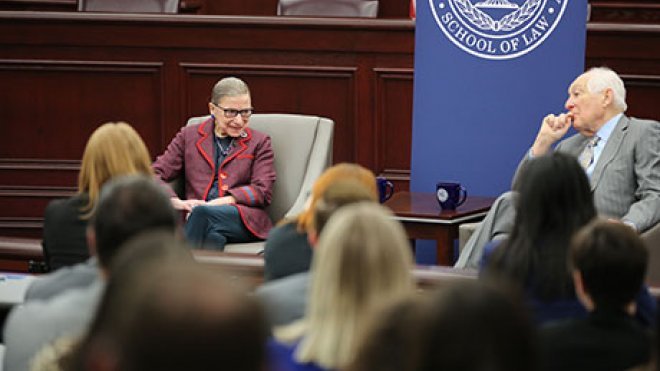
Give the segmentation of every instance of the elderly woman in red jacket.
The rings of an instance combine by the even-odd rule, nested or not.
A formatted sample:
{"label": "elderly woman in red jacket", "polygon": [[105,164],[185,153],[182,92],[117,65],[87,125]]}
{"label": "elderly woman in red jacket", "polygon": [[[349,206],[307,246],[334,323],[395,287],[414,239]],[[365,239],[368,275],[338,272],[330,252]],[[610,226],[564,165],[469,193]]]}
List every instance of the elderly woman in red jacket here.
{"label": "elderly woman in red jacket", "polygon": [[185,201],[173,195],[172,203],[175,208],[190,213],[185,226],[185,237],[195,246],[203,246],[222,250],[227,242],[246,242],[257,239],[264,239],[273,225],[264,209],[271,201],[272,188],[276,178],[273,162],[274,157],[270,137],[260,132],[248,128],[249,119],[253,111],[249,89],[245,82],[235,77],[227,77],[217,82],[212,91],[212,100],[209,104],[211,117],[202,123],[183,127],[168,146],[164,154],[158,157],[153,165],[155,173],[164,181],[170,181],[185,174]]}

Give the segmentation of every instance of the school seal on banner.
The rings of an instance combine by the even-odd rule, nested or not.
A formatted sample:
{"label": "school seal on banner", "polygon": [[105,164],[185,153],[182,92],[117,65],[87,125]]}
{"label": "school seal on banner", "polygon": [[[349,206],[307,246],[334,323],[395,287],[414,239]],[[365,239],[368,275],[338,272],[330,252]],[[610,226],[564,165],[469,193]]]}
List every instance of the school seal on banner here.
{"label": "school seal on banner", "polygon": [[561,19],[567,4],[568,0],[428,0],[431,10],[437,24],[450,41],[463,50],[477,57],[496,60],[517,58],[530,52],[543,43],[546,38],[551,34]]}

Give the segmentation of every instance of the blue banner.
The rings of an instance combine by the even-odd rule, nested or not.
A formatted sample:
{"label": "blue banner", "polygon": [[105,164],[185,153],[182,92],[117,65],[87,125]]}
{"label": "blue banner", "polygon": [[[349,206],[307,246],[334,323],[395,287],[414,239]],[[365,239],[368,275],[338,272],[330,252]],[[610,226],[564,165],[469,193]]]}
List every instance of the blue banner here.
{"label": "blue banner", "polygon": [[587,0],[417,0],[411,187],[415,192],[434,192],[437,181],[458,181],[466,187],[469,195],[495,196],[510,188],[511,179],[517,165],[532,143],[545,114],[564,112],[568,86],[584,69],[587,8]]}

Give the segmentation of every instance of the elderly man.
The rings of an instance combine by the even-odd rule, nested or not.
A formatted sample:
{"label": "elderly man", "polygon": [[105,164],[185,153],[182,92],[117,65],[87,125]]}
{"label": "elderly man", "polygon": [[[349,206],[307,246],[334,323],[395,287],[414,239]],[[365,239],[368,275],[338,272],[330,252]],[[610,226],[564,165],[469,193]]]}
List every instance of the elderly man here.
{"label": "elderly man", "polygon": [[[593,68],[578,77],[569,88],[569,96],[565,106],[568,112],[558,115],[547,115],[530,150],[521,163],[514,177],[513,186],[514,191],[522,169],[529,159],[552,151],[552,146],[564,136],[572,125],[579,132],[560,142],[554,150],[575,156],[585,169],[590,178],[595,205],[600,215],[622,222],[639,232],[646,231],[660,221],[660,122],[631,118],[624,115],[627,106],[625,101],[626,91],[622,80],[615,72],[607,68]],[[460,268],[474,268],[478,266],[484,245],[490,240],[504,236],[510,232],[515,214],[515,192],[507,192],[498,199],[484,221],[470,238],[456,264]]]}

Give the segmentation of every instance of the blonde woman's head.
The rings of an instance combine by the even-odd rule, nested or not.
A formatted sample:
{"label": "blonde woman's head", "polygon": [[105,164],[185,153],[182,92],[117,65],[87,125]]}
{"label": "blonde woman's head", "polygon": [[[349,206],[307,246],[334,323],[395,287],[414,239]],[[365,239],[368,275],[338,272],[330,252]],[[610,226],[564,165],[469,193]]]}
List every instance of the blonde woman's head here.
{"label": "blonde woman's head", "polygon": [[138,133],[128,124],[124,122],[110,122],[102,125],[95,130],[89,138],[84,151],[78,181],[78,193],[87,194],[89,200],[82,210],[86,218],[90,215],[98,199],[102,186],[111,178],[122,175],[141,174],[152,176],[151,157],[145,144]]}
{"label": "blonde woman's head", "polygon": [[376,184],[376,179],[373,172],[360,165],[351,163],[340,163],[329,168],[317,179],[312,188],[308,208],[298,216],[298,230],[302,232],[313,228],[313,215],[317,204],[327,189],[332,185],[339,181],[346,180],[353,180],[362,184],[368,191],[372,193],[374,201],[378,200],[378,192]]}
{"label": "blonde woman's head", "polygon": [[356,340],[364,324],[377,308],[385,303],[413,292],[412,267],[412,255],[408,240],[401,225],[393,219],[391,213],[381,206],[371,202],[363,202],[343,207],[332,216],[322,232],[312,267],[312,280],[303,339],[296,355],[299,361],[315,362],[325,368],[342,368],[352,358],[356,347]]}

